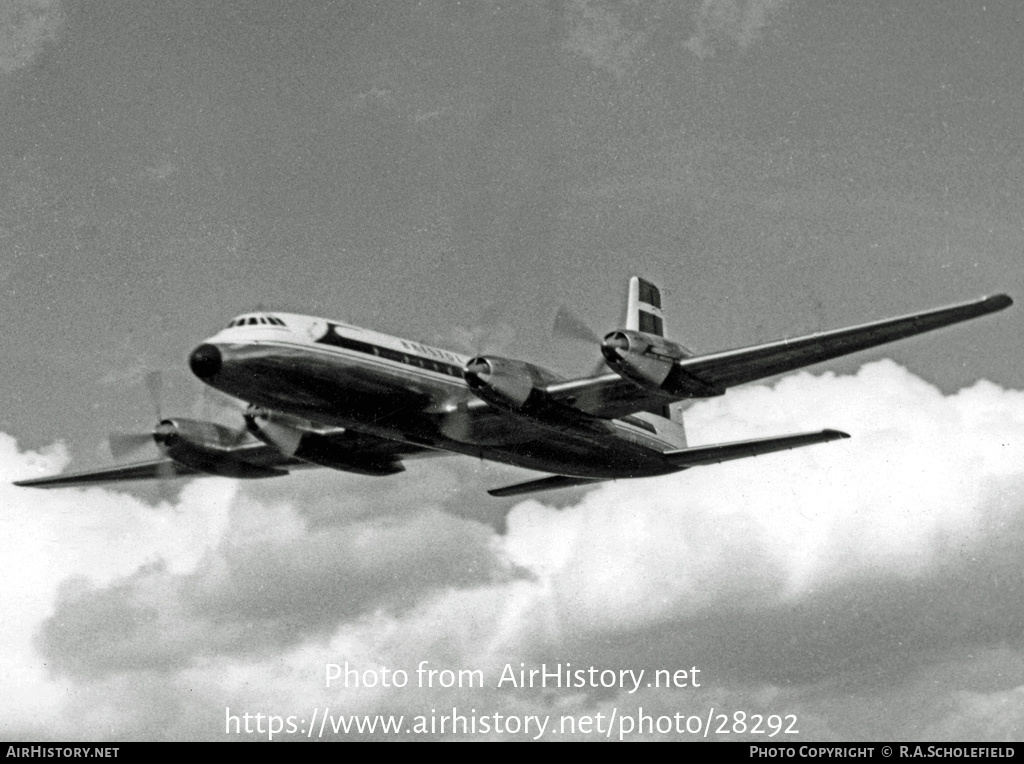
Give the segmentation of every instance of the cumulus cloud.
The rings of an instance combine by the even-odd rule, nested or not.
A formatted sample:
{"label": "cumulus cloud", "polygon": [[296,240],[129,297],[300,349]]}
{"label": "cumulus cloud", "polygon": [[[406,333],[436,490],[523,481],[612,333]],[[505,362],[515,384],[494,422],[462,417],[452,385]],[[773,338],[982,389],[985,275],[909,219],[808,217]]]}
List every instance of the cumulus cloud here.
{"label": "cumulus cloud", "polygon": [[683,45],[700,59],[710,58],[723,48],[737,48],[743,52],[759,40],[770,16],[785,6],[787,0],[703,0],[696,14],[696,31]]}
{"label": "cumulus cloud", "polygon": [[45,44],[55,40],[62,22],[62,12],[59,0],[0,0],[0,72],[9,73],[31,64]]}
{"label": "cumulus cloud", "polygon": [[[68,459],[62,446],[40,453],[19,453],[12,438],[0,434],[0,494],[5,532],[0,542],[0,606],[6,615],[0,624],[0,674],[10,691],[3,696],[0,729],[7,736],[34,723],[58,720],[63,699],[73,692],[70,685],[52,673],[52,667],[38,657],[37,637],[40,624],[53,613],[58,593],[81,587],[116,587],[121,579],[159,561],[173,574],[182,575],[199,562],[212,539],[217,539],[235,488],[231,481],[199,481],[183,490],[178,513],[166,506],[156,510],[129,496],[96,489],[52,492],[28,491],[9,485],[8,481],[61,467]],[[84,649],[97,634],[80,636],[79,649]]]}
{"label": "cumulus cloud", "polygon": [[[878,362],[851,376],[796,374],[771,385],[742,388],[688,410],[691,442],[723,441],[832,426],[849,430],[853,439],[651,479],[605,483],[559,511],[544,494],[514,506],[503,538],[482,524],[438,512],[447,481],[426,479],[443,460],[386,481],[334,476],[340,486],[374,484],[353,506],[336,486],[334,522],[323,521],[329,498],[311,515],[302,492],[270,494],[222,480],[196,481],[183,491],[177,513],[103,490],[36,492],[2,489],[19,542],[2,542],[4,613],[4,670],[31,711],[3,715],[6,735],[118,738],[224,738],[225,713],[309,714],[390,713],[428,718],[445,713],[568,716],[632,713],[702,715],[714,709],[794,716],[801,739],[1018,739],[1024,670],[1024,578],[1018,559],[1024,528],[1024,394],[983,382],[949,396],[891,362]],[[700,668],[700,688],[497,687],[502,671],[543,664],[640,670]],[[407,687],[325,685],[325,663],[348,664],[371,678],[401,669],[411,677]],[[417,686],[419,665],[479,671],[485,686]],[[0,442],[0,460],[12,479],[60,453],[20,454],[8,438]],[[688,737],[687,733],[633,729],[626,739]],[[478,485],[459,502],[489,503]],[[465,737],[534,737],[490,732]]]}
{"label": "cumulus cloud", "polygon": [[[145,566],[113,585],[99,588],[73,580],[58,591],[55,613],[41,632],[40,646],[57,671],[82,676],[97,676],[139,669],[162,671],[186,667],[207,656],[264,655],[313,638],[327,638],[339,624],[381,607],[401,614],[438,587],[466,586],[488,580],[494,569],[487,528],[428,513],[402,523],[356,523],[305,534],[291,509],[258,507],[243,502],[237,509],[227,543],[214,549],[189,575],[176,575],[161,562]],[[252,516],[262,516],[259,532],[250,536]]]}

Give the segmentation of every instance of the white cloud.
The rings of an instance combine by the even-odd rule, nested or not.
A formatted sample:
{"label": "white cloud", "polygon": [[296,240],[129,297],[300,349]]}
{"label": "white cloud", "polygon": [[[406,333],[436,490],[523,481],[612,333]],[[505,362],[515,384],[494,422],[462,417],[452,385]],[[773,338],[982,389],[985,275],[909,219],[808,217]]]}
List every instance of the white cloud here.
{"label": "white cloud", "polygon": [[[332,522],[322,522],[329,499],[309,515],[300,496],[269,503],[226,481],[197,481],[183,492],[178,513],[101,490],[36,492],[4,488],[14,541],[2,550],[4,612],[4,675],[16,678],[15,702],[27,710],[4,716],[9,737],[38,717],[53,721],[44,734],[124,738],[221,738],[225,706],[254,713],[305,714],[329,706],[333,713],[378,712],[417,714],[454,705],[501,713],[595,713],[612,709],[696,713],[711,707],[799,715],[802,740],[935,735],[934,720],[945,717],[966,738],[1015,734],[1024,661],[1019,642],[1024,597],[1017,550],[1024,532],[1024,394],[983,382],[948,396],[891,362],[879,362],[848,376],[798,374],[767,387],[747,387],[689,409],[688,426],[692,442],[720,441],[834,426],[850,431],[852,439],[648,480],[605,483],[562,511],[533,498],[512,509],[505,538],[485,526],[436,511],[445,501],[407,490],[416,472],[378,483]],[[643,669],[701,667],[705,684],[700,690],[538,691],[494,687],[503,665],[523,662]],[[471,668],[489,678],[485,688],[325,688],[324,664],[347,662],[364,669]],[[0,467],[16,478],[44,456],[17,453],[8,438],[0,441]],[[985,653],[986,672],[961,656],[1003,641],[1005,650]],[[915,712],[913,699],[927,697],[944,711],[932,717]],[[448,479],[424,483],[443,492]],[[955,678],[936,690],[937,674]]]}
{"label": "white cloud", "polygon": [[0,609],[6,614],[0,622],[0,676],[9,690],[0,703],[0,731],[7,733],[24,725],[54,723],[60,718],[63,701],[73,693],[72,685],[52,672],[53,665],[39,658],[35,638],[43,621],[53,615],[57,593],[84,587],[105,587],[159,560],[174,576],[188,573],[220,537],[235,488],[233,482],[215,479],[198,481],[184,489],[176,512],[166,505],[154,509],[128,496],[97,489],[61,491],[33,491],[9,485],[7,481],[58,468],[68,461],[63,446],[40,453],[18,453],[13,438],[0,434],[0,503],[3,507],[4,534],[0,540]]}

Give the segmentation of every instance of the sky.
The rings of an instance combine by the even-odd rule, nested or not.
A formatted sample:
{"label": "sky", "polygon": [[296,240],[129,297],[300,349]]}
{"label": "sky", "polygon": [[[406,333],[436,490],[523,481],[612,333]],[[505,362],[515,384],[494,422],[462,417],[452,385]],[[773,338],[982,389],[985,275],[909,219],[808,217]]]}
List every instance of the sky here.
{"label": "sky", "polygon": [[[208,477],[168,489],[140,486],[30,491],[8,481],[109,464],[108,433],[151,430],[157,418],[144,381],[155,370],[165,379],[159,414],[237,418],[206,398],[185,364],[189,351],[239,313],[259,307],[320,315],[466,352],[482,350],[531,360],[571,376],[593,368],[596,349],[551,336],[555,310],[566,304],[600,333],[618,327],[628,277],[642,274],[662,287],[670,336],[706,352],[848,325],[1000,292],[1024,296],[1023,14],[1017,2],[741,0],[484,2],[257,2],[0,0],[0,317],[4,322],[0,378],[0,739],[93,740],[268,739],[269,714],[301,726],[330,713],[324,737],[394,738],[330,729],[340,719],[391,714],[436,721],[418,737],[453,737],[435,725],[454,708],[479,723],[457,739],[603,737],[594,733],[495,727],[493,718],[619,718],[612,739],[695,739],[693,732],[624,728],[642,709],[655,719],[728,714],[729,740],[1020,740],[1024,735],[1021,542],[1024,537],[1024,342],[1019,308],[697,403],[686,412],[690,441],[705,443],[832,427],[851,433],[850,440],[657,478],[496,501],[484,492],[536,474],[458,457],[416,462],[402,475],[380,479],[320,470],[253,484]],[[522,665],[645,671],[642,687],[516,687],[499,679]],[[485,686],[420,687],[418,666],[480,672]],[[646,687],[655,671],[696,670],[701,686]],[[790,720],[799,733],[756,734],[743,724],[754,715]],[[267,714],[260,732],[226,732],[234,714]],[[361,671],[360,687],[325,682],[332,665]],[[364,686],[386,670],[408,672],[406,687]]]}

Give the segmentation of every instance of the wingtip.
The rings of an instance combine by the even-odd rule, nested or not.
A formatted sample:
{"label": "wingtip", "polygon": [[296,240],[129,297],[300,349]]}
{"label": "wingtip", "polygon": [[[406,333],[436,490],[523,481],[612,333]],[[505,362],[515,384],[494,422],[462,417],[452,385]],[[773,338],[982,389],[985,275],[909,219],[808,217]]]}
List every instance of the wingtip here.
{"label": "wingtip", "polygon": [[1014,298],[1009,295],[1000,292],[998,295],[987,295],[978,300],[977,304],[981,306],[984,312],[989,313],[993,313],[999,310],[1004,310],[1014,304]]}
{"label": "wingtip", "polygon": [[14,481],[10,484],[19,487],[32,487],[37,488],[44,487],[48,487],[51,480],[59,477],[59,474],[46,477],[25,479]]}
{"label": "wingtip", "polygon": [[826,429],[822,431],[822,434],[827,436],[831,439],[849,439],[851,435],[845,432],[832,429]]}
{"label": "wingtip", "polygon": [[27,479],[16,481],[12,481],[12,485],[19,487],[47,487],[47,483],[51,478],[36,478],[34,479]]}
{"label": "wingtip", "polygon": [[1013,305],[1013,299],[1008,295],[1004,293],[1001,293],[983,298],[982,302],[992,311],[1002,310]]}

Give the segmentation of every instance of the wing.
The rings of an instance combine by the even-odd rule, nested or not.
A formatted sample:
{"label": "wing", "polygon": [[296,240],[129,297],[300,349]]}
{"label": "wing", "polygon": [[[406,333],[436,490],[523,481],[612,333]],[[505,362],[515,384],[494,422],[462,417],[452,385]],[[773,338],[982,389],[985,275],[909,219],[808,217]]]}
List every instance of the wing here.
{"label": "wing", "polygon": [[557,383],[546,388],[546,392],[554,400],[602,418],[614,418],[661,405],[671,400],[719,395],[730,387],[765,378],[1002,310],[1013,303],[1009,296],[1002,294],[964,303],[841,329],[732,350],[688,357],[675,361],[666,381],[661,387],[645,387],[612,373],[593,378]]}
{"label": "wing", "polygon": [[[692,447],[665,452],[664,459],[678,471],[692,467],[713,464],[791,449],[851,437],[846,433],[835,430],[827,429],[822,431],[719,444]],[[603,480],[559,475],[542,478],[489,490],[490,496],[503,497],[581,485],[594,484]]]}
{"label": "wing", "polygon": [[710,445],[690,447],[663,453],[666,460],[681,469],[711,464],[781,451],[851,437],[847,433],[830,429],[826,429],[822,431]]}
{"label": "wing", "polygon": [[191,468],[167,458],[144,462],[33,479],[15,481],[14,486],[47,488],[86,485],[202,474],[199,470]]}
{"label": "wing", "polygon": [[190,476],[213,475],[248,479],[285,476],[293,469],[321,466],[368,475],[387,475],[402,471],[401,459],[445,453],[352,431],[344,431],[326,437],[327,450],[310,454],[312,461],[282,454],[278,449],[261,442],[252,442],[219,451],[216,456],[182,453],[178,459],[194,459],[195,466],[167,457],[143,462],[18,481],[13,484],[23,487],[53,488]]}
{"label": "wing", "polygon": [[666,396],[659,392],[649,390],[613,372],[609,372],[599,376],[572,380],[549,385],[545,390],[552,400],[601,418],[609,419],[620,418],[637,412],[657,410],[667,402]]}

